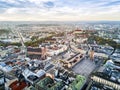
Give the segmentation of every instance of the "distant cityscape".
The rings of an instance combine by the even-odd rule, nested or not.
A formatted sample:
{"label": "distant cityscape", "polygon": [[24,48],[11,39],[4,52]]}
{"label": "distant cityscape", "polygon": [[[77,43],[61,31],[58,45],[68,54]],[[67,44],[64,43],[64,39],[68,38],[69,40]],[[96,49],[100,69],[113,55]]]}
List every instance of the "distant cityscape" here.
{"label": "distant cityscape", "polygon": [[0,25],[0,90],[120,90],[120,21],[113,21],[86,22],[59,22],[55,22],[51,21],[47,22],[20,22],[18,21],[14,22],[6,21],[2,22],[1,20]]}

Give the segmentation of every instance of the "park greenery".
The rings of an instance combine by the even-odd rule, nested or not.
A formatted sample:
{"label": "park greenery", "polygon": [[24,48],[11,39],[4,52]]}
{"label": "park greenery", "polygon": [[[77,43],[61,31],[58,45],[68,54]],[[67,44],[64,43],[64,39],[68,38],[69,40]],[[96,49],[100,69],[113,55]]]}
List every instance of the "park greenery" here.
{"label": "park greenery", "polygon": [[12,43],[8,43],[0,42],[0,46],[2,46],[6,47],[10,45],[19,46],[23,45],[22,44],[18,42]]}
{"label": "park greenery", "polygon": [[63,36],[65,34],[63,33],[59,33],[57,34],[53,34],[50,36],[43,38],[38,39],[37,37],[33,37],[32,40],[33,41],[26,42],[25,45],[28,46],[33,46],[33,47],[37,46],[42,43],[43,43],[47,40],[49,40],[53,38],[51,37],[58,36]]}
{"label": "park greenery", "polygon": [[38,39],[31,41],[25,43],[26,46],[33,46],[33,47],[37,46],[42,43],[46,41],[44,40],[50,39],[54,36],[49,36],[47,37]]}
{"label": "park greenery", "polygon": [[[51,37],[58,36],[63,36],[65,34],[63,33],[57,33],[59,34],[54,34],[50,36],[44,38],[40,38],[40,39],[37,37],[35,36],[31,39],[32,40],[24,43],[26,47],[27,46],[31,46],[34,47],[38,46],[42,43],[43,43],[47,40],[49,40],[53,38]],[[22,45],[21,42],[11,43],[6,43],[0,42],[0,46],[4,46],[5,47],[11,45],[21,46]]]}
{"label": "park greenery", "polygon": [[92,44],[95,40],[97,44],[102,45],[108,45],[114,48],[113,53],[112,51],[111,56],[115,51],[116,49],[120,49],[120,44],[115,41],[111,39],[108,39],[101,37],[93,35],[88,38],[88,43]]}
{"label": "park greenery", "polygon": [[[30,40],[32,41],[25,42],[25,46],[31,46],[35,47],[42,43],[42,42],[46,42],[44,41],[53,37],[52,36],[48,36],[50,37],[41,38],[34,41]],[[0,46],[4,46],[5,47],[11,45],[20,46],[23,45],[19,42],[13,43],[6,43],[0,42]]]}
{"label": "park greenery", "polygon": [[4,34],[8,34],[10,31],[11,30],[5,29],[0,29],[0,35]]}

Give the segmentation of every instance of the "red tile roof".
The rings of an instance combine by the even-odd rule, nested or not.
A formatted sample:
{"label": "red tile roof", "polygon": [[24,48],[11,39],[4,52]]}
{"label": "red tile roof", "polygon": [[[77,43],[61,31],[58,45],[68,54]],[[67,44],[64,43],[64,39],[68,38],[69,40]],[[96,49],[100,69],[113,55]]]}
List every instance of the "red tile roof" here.
{"label": "red tile roof", "polygon": [[9,87],[13,90],[22,90],[28,85],[24,82],[18,82],[17,80],[11,84],[10,85]]}

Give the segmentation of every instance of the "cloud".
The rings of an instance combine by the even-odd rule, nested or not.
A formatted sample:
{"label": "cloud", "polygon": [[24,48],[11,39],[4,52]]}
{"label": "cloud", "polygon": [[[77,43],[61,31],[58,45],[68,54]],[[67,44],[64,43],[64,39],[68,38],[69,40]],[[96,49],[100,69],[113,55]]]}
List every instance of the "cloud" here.
{"label": "cloud", "polygon": [[57,20],[55,21],[64,20],[62,21],[67,20],[102,20],[120,20],[120,17],[118,17],[120,14],[120,1],[118,0],[0,0],[0,20],[39,20]]}

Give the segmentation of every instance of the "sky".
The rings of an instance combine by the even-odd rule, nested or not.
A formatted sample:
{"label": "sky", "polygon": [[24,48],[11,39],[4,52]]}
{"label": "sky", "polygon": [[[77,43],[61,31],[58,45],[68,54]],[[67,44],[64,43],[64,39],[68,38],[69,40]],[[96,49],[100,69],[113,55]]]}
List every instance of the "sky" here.
{"label": "sky", "polygon": [[0,21],[97,21],[102,20],[115,21],[120,21],[120,0],[0,0]]}

